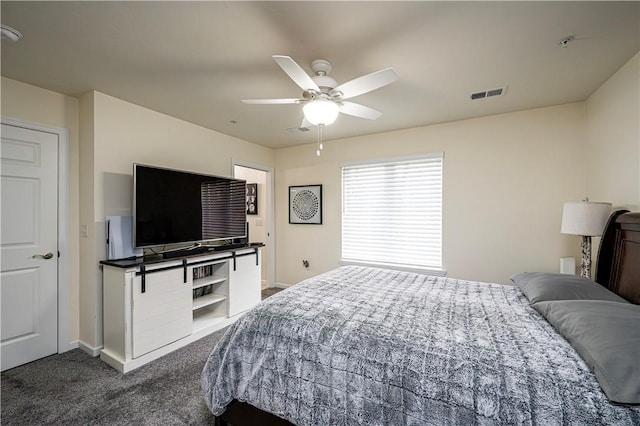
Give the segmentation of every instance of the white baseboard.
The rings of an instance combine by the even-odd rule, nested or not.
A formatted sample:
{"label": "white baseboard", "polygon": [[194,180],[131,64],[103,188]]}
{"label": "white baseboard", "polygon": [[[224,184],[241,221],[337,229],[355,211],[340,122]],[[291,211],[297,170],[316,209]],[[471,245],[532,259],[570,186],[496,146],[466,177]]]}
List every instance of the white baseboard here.
{"label": "white baseboard", "polygon": [[81,341],[78,341],[78,346],[79,348],[93,357],[97,357],[100,353],[101,349],[103,348],[102,346],[98,347],[93,347]]}
{"label": "white baseboard", "polygon": [[67,349],[63,352],[69,351],[75,349],[77,349],[79,346],[79,341],[77,340],[75,340],[70,342],[69,341]]}
{"label": "white baseboard", "polygon": [[273,287],[277,288],[281,288],[285,289],[290,287],[292,286],[291,284],[279,283],[275,283]]}

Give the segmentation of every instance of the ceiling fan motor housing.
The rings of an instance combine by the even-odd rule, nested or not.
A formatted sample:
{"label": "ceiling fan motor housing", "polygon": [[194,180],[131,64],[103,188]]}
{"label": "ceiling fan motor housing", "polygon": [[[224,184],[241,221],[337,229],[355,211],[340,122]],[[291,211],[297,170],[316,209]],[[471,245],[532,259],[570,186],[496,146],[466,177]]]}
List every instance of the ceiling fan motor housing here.
{"label": "ceiling fan motor housing", "polygon": [[321,76],[316,76],[312,77],[313,80],[316,84],[321,90],[323,92],[329,92],[329,91],[337,86],[337,82],[332,78],[328,76],[324,75],[319,75]]}
{"label": "ceiling fan motor housing", "polygon": [[325,75],[329,74],[332,69],[332,65],[328,60],[322,59],[317,59],[311,62],[311,69],[313,70],[314,74],[319,76],[321,75]]}
{"label": "ceiling fan motor housing", "polygon": [[323,94],[328,94],[329,91],[337,86],[337,82],[333,78],[328,76],[328,75],[332,69],[332,64],[328,60],[322,59],[317,59],[311,62],[311,69],[315,75],[311,77],[312,79],[321,90]]}

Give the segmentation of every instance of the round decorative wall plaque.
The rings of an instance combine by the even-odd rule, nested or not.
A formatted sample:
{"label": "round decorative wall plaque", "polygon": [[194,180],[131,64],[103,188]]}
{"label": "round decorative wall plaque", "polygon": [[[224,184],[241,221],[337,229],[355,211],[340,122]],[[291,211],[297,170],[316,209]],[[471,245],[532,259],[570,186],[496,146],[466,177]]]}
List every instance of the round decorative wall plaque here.
{"label": "round decorative wall plaque", "polygon": [[293,213],[295,214],[297,218],[303,221],[307,221],[313,218],[317,214],[319,206],[319,201],[317,196],[308,190],[302,190],[295,195],[292,204]]}
{"label": "round decorative wall plaque", "polygon": [[289,223],[310,224],[322,224],[322,216],[321,212],[322,206],[322,185],[308,185],[306,186],[290,186],[289,201],[290,206],[289,219]]}

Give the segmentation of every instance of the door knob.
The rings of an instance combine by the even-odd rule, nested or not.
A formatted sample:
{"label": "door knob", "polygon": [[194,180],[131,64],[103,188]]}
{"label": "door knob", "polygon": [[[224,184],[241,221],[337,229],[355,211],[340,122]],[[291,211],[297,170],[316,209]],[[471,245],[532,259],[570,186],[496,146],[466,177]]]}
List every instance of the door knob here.
{"label": "door knob", "polygon": [[37,258],[48,259],[46,260],[53,258],[53,256],[54,256],[52,252],[48,252],[43,255],[37,254],[32,256],[32,258]]}

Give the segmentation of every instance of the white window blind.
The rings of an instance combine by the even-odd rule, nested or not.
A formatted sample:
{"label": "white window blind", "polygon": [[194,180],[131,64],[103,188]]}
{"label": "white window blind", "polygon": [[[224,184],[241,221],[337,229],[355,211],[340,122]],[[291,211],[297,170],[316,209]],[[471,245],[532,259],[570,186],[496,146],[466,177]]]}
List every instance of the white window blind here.
{"label": "white window blind", "polygon": [[373,163],[344,165],[342,169],[343,208],[342,217],[342,262],[367,263],[401,267],[435,270],[442,270],[442,177],[443,155],[440,153],[418,158],[381,160]]}

